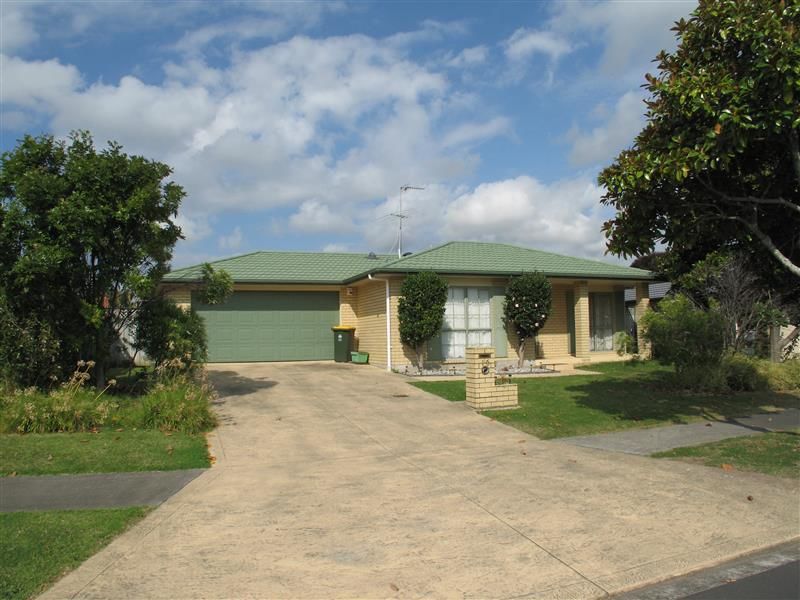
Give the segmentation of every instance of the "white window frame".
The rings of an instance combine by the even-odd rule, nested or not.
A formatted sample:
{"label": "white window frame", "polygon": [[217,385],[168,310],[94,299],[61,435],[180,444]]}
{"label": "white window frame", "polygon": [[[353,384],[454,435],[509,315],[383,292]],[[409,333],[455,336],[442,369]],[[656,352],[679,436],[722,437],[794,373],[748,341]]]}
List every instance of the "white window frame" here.
{"label": "white window frame", "polygon": [[491,288],[475,286],[450,286],[448,290],[445,319],[441,333],[442,357],[446,360],[464,359],[466,347],[475,346],[492,346],[491,293]]}

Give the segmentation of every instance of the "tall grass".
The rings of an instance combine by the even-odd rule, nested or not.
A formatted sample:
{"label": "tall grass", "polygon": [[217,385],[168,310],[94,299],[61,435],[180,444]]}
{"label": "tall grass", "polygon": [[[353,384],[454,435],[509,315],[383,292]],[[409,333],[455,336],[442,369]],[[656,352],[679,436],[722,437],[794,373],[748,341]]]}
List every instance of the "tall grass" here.
{"label": "tall grass", "polygon": [[39,433],[89,431],[102,426],[124,427],[193,433],[208,431],[216,425],[216,418],[210,405],[215,395],[202,370],[188,371],[169,365],[157,373],[144,394],[138,397],[124,396],[112,396],[107,393],[115,382],[111,380],[108,387],[99,391],[85,387],[94,363],[81,361],[69,381],[48,392],[34,388],[14,389],[7,385],[0,387],[0,433]]}

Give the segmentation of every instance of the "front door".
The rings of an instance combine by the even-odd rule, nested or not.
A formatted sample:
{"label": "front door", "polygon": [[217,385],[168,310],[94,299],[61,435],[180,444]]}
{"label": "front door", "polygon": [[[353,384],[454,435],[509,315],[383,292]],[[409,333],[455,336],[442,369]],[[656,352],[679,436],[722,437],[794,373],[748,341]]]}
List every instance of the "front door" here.
{"label": "front door", "polygon": [[613,351],[613,328],[614,324],[613,313],[613,294],[609,293],[592,293],[590,296],[591,309],[590,314],[590,330],[591,340],[590,349],[593,351]]}

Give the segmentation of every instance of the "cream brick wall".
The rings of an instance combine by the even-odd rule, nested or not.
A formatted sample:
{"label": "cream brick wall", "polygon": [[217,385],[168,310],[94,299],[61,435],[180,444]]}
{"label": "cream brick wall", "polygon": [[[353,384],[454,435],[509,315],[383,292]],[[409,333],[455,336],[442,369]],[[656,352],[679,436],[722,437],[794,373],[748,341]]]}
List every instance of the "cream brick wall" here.
{"label": "cream brick wall", "polygon": [[576,357],[581,358],[588,358],[590,355],[590,335],[589,312],[589,287],[587,282],[576,282],[574,286],[574,295],[575,303],[574,307],[575,331],[576,345],[575,343]]}
{"label": "cream brick wall", "polygon": [[369,363],[378,366],[386,366],[387,359],[386,346],[385,288],[384,281],[366,282],[357,287],[355,308],[356,318],[356,334],[358,341],[358,347],[360,351],[369,352]]}
{"label": "cream brick wall", "polygon": [[[569,338],[567,312],[572,307],[567,307],[566,298],[566,293],[569,288],[561,285],[552,285],[552,296],[551,313],[544,326],[539,332],[536,338],[536,346],[535,359],[563,357],[569,355]],[[518,349],[518,338],[512,326],[508,332],[508,359],[517,360],[519,356]],[[525,352],[525,360],[534,360],[534,347],[532,339],[527,341]]]}

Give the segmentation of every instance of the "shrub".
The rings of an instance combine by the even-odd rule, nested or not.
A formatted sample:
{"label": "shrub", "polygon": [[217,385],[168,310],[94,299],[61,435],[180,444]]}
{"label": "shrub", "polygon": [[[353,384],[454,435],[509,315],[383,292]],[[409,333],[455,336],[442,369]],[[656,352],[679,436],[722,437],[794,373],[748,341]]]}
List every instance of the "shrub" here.
{"label": "shrub", "polygon": [[627,354],[635,354],[638,352],[637,343],[635,339],[630,333],[622,331],[614,333],[613,340],[614,349],[619,356],[623,356]]}
{"label": "shrub", "polygon": [[506,290],[504,306],[504,314],[506,323],[514,327],[518,341],[518,366],[522,367],[524,361],[526,341],[530,338],[534,338],[537,333],[544,325],[550,314],[552,301],[552,287],[545,275],[539,272],[530,272],[511,279]]}
{"label": "shrub", "polygon": [[203,363],[207,358],[207,343],[205,329],[202,318],[192,310],[185,311],[167,299],[157,298],[144,305],[137,316],[134,345],[141,350],[158,366],[177,359],[188,367],[196,363]]}
{"label": "shrub", "polygon": [[768,387],[773,390],[800,390],[800,359],[790,359],[780,363],[775,363],[764,360],[758,361],[760,369],[767,382]]}
{"label": "shrub", "polygon": [[399,331],[402,342],[413,349],[416,355],[418,367],[422,372],[424,359],[424,344],[437,334],[442,329],[448,287],[446,282],[437,274],[432,272],[421,272],[408,275],[402,285],[398,308]]}
{"label": "shrub", "polygon": [[738,353],[725,356],[722,363],[727,387],[734,391],[757,391],[769,389],[769,382],[766,376],[762,365],[763,361]]}
{"label": "shrub", "polygon": [[159,429],[165,431],[178,431],[186,433],[196,433],[212,429],[216,424],[217,420],[211,409],[210,404],[214,396],[213,390],[205,378],[204,374],[186,372],[178,365],[173,363],[160,370],[157,382],[141,400],[136,421],[140,427],[147,429]]}
{"label": "shrub", "polygon": [[678,384],[694,389],[717,389],[725,386],[725,375],[721,365],[724,352],[725,322],[715,310],[703,310],[697,307],[685,296],[677,295],[660,302],[658,311],[649,311],[642,319],[643,335],[653,346],[662,362],[675,366]]}

